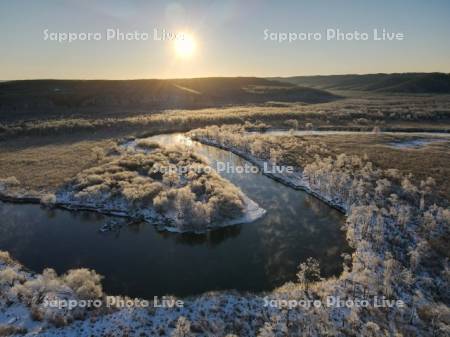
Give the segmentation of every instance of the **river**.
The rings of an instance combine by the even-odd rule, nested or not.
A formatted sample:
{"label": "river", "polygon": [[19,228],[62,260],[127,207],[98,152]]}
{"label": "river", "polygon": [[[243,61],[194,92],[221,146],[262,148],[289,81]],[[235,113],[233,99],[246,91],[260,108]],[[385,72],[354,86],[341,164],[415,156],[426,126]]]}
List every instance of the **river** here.
{"label": "river", "polygon": [[[219,173],[238,187],[268,212],[255,222],[213,230],[203,235],[193,234],[182,234],[157,231],[153,224],[139,223],[124,226],[118,231],[102,233],[100,229],[111,217],[92,212],[76,212],[59,209],[47,209],[37,205],[0,203],[0,250],[5,250],[27,267],[39,273],[43,268],[50,267],[61,273],[73,268],[84,267],[94,269],[105,277],[103,281],[104,289],[108,294],[147,298],[169,294],[180,296],[195,295],[206,291],[232,289],[255,292],[268,291],[288,281],[295,281],[298,264],[311,256],[319,259],[323,277],[338,275],[342,269],[341,253],[350,251],[341,228],[345,219],[343,214],[304,192],[287,187],[257,172],[239,173],[234,171]],[[180,134],[151,137],[155,141],[166,144],[184,143],[213,164],[218,161],[234,166],[252,165],[233,153],[191,141]]]}

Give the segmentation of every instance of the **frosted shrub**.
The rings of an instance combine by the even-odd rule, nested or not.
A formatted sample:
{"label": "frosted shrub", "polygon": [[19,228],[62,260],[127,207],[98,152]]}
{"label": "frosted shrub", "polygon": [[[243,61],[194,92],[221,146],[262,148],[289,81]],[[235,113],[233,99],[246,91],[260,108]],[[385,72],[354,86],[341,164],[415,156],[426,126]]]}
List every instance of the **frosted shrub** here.
{"label": "frosted shrub", "polygon": [[102,296],[101,277],[94,271],[86,269],[79,269],[71,270],[66,274],[60,277],[56,273],[53,269],[48,268],[44,270],[42,274],[21,284],[14,287],[15,292],[28,303],[40,303],[45,295],[53,293],[54,294],[69,294],[73,293],[78,299],[95,299]]}
{"label": "frosted shrub", "polygon": [[214,196],[210,199],[211,215],[212,219],[219,220],[231,216],[236,217],[242,214],[242,210],[244,207],[243,201],[235,191],[222,190],[222,193]]}
{"label": "frosted shrub", "polygon": [[354,122],[356,124],[363,125],[367,125],[371,122],[368,119],[364,118],[357,118],[359,119],[355,119]]}
{"label": "frosted shrub", "polygon": [[299,127],[299,122],[297,120],[293,119],[288,119],[290,120],[286,120],[285,123],[288,127],[294,130],[297,130]]}
{"label": "frosted shrub", "polygon": [[98,161],[102,160],[105,156],[105,150],[102,148],[97,146],[93,148],[92,147],[92,151],[97,161]]}
{"label": "frosted shrub", "polygon": [[195,200],[195,194],[187,187],[180,189],[176,190],[174,199],[175,209],[176,210],[178,219],[182,222],[187,222],[191,223],[195,226],[203,226],[209,224],[209,213],[210,211],[207,204],[203,204]]}
{"label": "frosted shrub", "polygon": [[271,324],[266,322],[263,327],[261,327],[257,336],[258,337],[274,337],[276,336],[271,325]]}
{"label": "frosted shrub", "polygon": [[153,200],[153,203],[157,211],[162,212],[166,212],[169,208],[169,200],[168,195],[166,191],[163,191],[157,195]]}
{"label": "frosted shrub", "polygon": [[251,153],[256,156],[263,156],[265,155],[264,144],[263,142],[259,140],[255,140],[250,146]]}
{"label": "frosted shrub", "polygon": [[100,175],[96,174],[91,174],[93,175],[88,175],[86,178],[86,184],[89,185],[95,185],[103,183],[103,179]]}
{"label": "frosted shrub", "polygon": [[299,270],[297,274],[297,277],[300,283],[304,286],[306,290],[308,290],[309,284],[315,282],[320,281],[321,277],[320,276],[320,266],[318,260],[314,258],[310,257],[306,260],[306,262],[301,263],[298,267]]}
{"label": "frosted shrub", "polygon": [[307,130],[313,130],[314,126],[313,123],[306,123],[305,126]]}
{"label": "frosted shrub", "polygon": [[170,336],[173,337],[193,337],[193,335],[190,330],[190,325],[191,325],[189,321],[186,317],[182,316],[180,316],[177,321],[176,324],[175,328],[172,332]]}
{"label": "frosted shrub", "polygon": [[4,178],[0,178],[0,191],[5,190],[8,188],[15,187],[17,187],[20,183],[18,179],[16,177],[12,176],[10,177]]}
{"label": "frosted shrub", "polygon": [[270,161],[275,165],[279,164],[280,161],[282,157],[282,153],[281,151],[277,149],[271,148],[270,151]]}
{"label": "frosted shrub", "polygon": [[0,271],[0,287],[5,286],[12,286],[16,281],[20,282],[24,281],[24,276],[22,275],[14,269],[10,267],[8,267]]}
{"label": "frosted shrub", "polygon": [[140,139],[142,140],[138,140],[136,144],[139,148],[150,150],[159,148],[160,147],[159,144],[153,141],[146,139]]}
{"label": "frosted shrub", "polygon": [[79,299],[96,299],[101,297],[103,292],[102,290],[101,281],[102,277],[94,271],[87,269],[83,268],[79,269],[70,270],[67,274],[62,277],[63,282],[69,287],[73,290]]}
{"label": "frosted shrub", "polygon": [[22,335],[26,334],[28,332],[26,328],[21,327],[17,327],[9,324],[0,324],[0,336],[5,336]]}
{"label": "frosted shrub", "polygon": [[33,304],[37,304],[41,303],[45,295],[48,293],[70,292],[70,289],[61,282],[56,273],[53,269],[45,269],[41,275],[39,275],[35,278],[29,280],[22,284],[14,286],[12,290],[16,293],[18,297],[22,299],[26,303],[30,305]]}
{"label": "frosted shrub", "polygon": [[77,307],[70,310],[65,307],[59,308],[56,306],[47,305],[47,302],[74,300],[92,300],[100,298],[103,294],[100,282],[102,277],[94,271],[86,269],[79,269],[71,270],[62,276],[58,276],[53,269],[45,269],[42,274],[34,276],[26,281],[21,274],[10,268],[0,271],[0,285],[3,284],[13,285],[9,293],[11,296],[15,296],[25,304],[29,306],[33,319],[38,320],[45,320],[56,326],[63,326],[75,319],[83,317],[87,309],[81,307]]}
{"label": "frosted shrub", "polygon": [[5,251],[0,251],[0,265],[1,263],[9,265],[14,263],[13,259],[11,258],[9,253]]}
{"label": "frosted shrub", "polygon": [[51,206],[55,204],[56,202],[56,198],[55,194],[51,193],[41,196],[40,203],[47,206]]}
{"label": "frosted shrub", "polygon": [[163,175],[163,180],[164,184],[171,186],[176,186],[180,181],[178,174],[175,172],[168,172]]}
{"label": "frosted shrub", "polygon": [[126,199],[132,202],[139,202],[139,201],[143,202],[147,201],[148,203],[152,203],[154,198],[163,190],[163,185],[158,182],[149,183],[146,181],[145,183],[135,184],[137,182],[133,182],[133,184],[128,184],[124,186],[122,192]]}

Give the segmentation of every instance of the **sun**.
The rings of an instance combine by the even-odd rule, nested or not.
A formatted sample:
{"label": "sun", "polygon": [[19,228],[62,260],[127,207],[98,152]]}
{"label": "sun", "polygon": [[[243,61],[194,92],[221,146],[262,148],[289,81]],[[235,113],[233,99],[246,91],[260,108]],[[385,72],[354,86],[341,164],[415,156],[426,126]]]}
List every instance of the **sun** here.
{"label": "sun", "polygon": [[175,40],[174,42],[174,46],[176,55],[177,56],[181,58],[188,58],[192,57],[195,52],[196,48],[196,45],[195,40],[192,35],[188,34],[189,33],[183,33],[180,38]]}

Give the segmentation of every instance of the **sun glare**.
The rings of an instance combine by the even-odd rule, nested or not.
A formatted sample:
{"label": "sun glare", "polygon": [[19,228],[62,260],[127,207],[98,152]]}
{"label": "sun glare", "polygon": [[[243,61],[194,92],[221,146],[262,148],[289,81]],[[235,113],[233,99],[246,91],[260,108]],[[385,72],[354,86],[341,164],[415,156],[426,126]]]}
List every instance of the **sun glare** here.
{"label": "sun glare", "polygon": [[174,45],[176,55],[181,58],[189,58],[195,53],[196,45],[194,38],[190,35],[186,33],[185,33],[182,38],[175,40]]}

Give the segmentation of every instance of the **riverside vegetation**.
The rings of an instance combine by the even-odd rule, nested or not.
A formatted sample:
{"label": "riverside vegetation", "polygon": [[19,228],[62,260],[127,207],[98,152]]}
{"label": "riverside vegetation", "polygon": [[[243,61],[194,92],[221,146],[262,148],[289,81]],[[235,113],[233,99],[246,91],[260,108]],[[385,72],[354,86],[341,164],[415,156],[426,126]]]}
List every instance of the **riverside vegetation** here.
{"label": "riverside vegetation", "polygon": [[186,231],[203,232],[208,228],[219,226],[238,221],[247,221],[264,213],[236,187],[221,177],[207,166],[203,160],[182,146],[164,148],[155,143],[139,141],[136,149],[115,147],[112,154],[106,155],[99,165],[79,173],[61,192],[57,193],[57,198],[74,205],[90,205],[94,208],[104,208],[121,211],[135,218],[143,218],[150,221],[161,218],[166,228],[183,232]]}
{"label": "riverside vegetation", "polygon": [[140,219],[155,223],[162,228],[183,232],[188,231],[203,232],[207,229],[232,223],[251,221],[265,213],[254,202],[249,199],[236,187],[221,177],[206,165],[204,161],[187,149],[180,146],[164,148],[153,142],[138,141],[135,149],[115,145],[106,152],[97,148],[98,161],[96,165],[84,170],[68,181],[54,193],[41,193],[34,191],[24,190],[15,176],[0,180],[0,193],[5,197],[20,199],[38,197],[43,204],[64,206],[73,209],[88,209]]}

